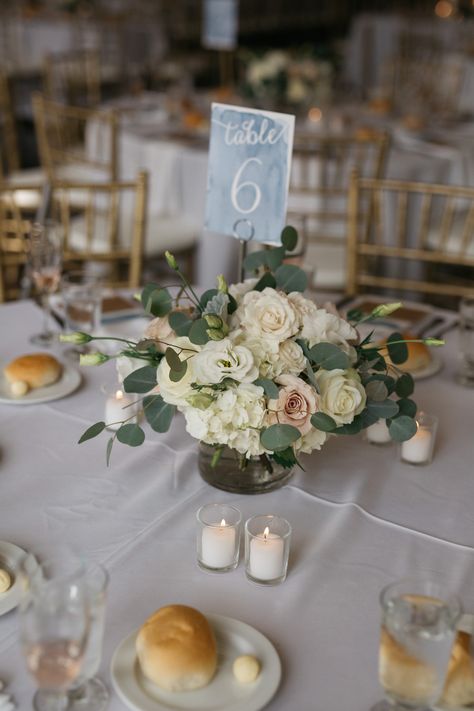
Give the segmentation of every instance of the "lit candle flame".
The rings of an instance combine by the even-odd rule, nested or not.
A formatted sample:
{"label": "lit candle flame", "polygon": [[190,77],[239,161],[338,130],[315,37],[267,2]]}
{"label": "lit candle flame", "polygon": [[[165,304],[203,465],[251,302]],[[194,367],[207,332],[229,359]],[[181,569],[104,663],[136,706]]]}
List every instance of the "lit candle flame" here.
{"label": "lit candle flame", "polygon": [[266,540],[268,538],[269,534],[269,526],[265,527],[263,534],[264,539]]}
{"label": "lit candle flame", "polygon": [[123,399],[123,393],[121,389],[117,390],[115,396],[117,400],[119,400]]}
{"label": "lit candle flame", "polygon": [[220,526],[223,527],[227,526],[226,525],[226,522],[224,518],[221,521],[221,522]]}

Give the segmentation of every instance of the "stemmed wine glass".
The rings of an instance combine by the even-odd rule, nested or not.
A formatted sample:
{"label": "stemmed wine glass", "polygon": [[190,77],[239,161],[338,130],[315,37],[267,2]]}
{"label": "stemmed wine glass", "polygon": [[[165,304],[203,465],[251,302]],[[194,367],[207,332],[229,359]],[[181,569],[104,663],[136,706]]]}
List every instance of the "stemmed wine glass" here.
{"label": "stemmed wine glass", "polygon": [[461,603],[444,582],[429,578],[403,580],[392,584],[383,589],[380,596],[382,616],[379,656],[379,681],[385,693],[386,700],[377,703],[370,711],[396,711],[419,710],[428,711],[442,694],[457,623],[461,614]]}
{"label": "stemmed wine glass", "polygon": [[32,566],[31,559],[25,561],[21,573],[23,584],[23,594],[20,606],[20,640],[28,669],[36,681],[39,688],[33,699],[33,708],[37,711],[63,711],[69,708],[68,691],[80,673],[89,630],[88,606],[84,582],[84,569],[79,559],[73,553],[65,554],[62,550],[36,566]]}
{"label": "stemmed wine glass", "polygon": [[50,346],[56,335],[50,330],[50,320],[51,316],[50,303],[50,296],[58,287],[61,275],[62,253],[62,232],[58,223],[53,220],[47,220],[43,223],[34,223],[27,240],[27,267],[32,280],[41,297],[43,312],[43,331],[30,337],[30,342],[43,346]]}

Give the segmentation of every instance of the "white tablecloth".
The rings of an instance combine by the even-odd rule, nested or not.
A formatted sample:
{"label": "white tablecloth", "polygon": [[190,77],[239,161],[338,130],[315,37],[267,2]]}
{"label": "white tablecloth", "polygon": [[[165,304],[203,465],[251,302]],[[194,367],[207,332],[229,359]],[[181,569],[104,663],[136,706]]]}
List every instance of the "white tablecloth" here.
{"label": "white tablecloth", "polygon": [[[120,640],[138,627],[153,610],[167,603],[187,603],[205,611],[231,616],[255,626],[273,641],[281,657],[284,671],[280,689],[268,708],[274,711],[366,711],[381,695],[377,685],[378,594],[382,586],[395,578],[418,572],[444,574],[461,595],[466,609],[474,611],[472,576],[474,561],[473,471],[474,447],[471,429],[474,393],[452,383],[456,365],[457,337],[454,331],[441,354],[446,366],[436,378],[418,384],[416,398],[421,407],[441,418],[434,462],[429,467],[410,467],[399,463],[395,448],[370,447],[361,437],[334,439],[320,452],[305,460],[305,466],[283,490],[255,497],[226,494],[204,484],[198,474],[196,445],[184,431],[183,420],[178,416],[167,435],[151,434],[138,450],[116,445],[110,468],[105,466],[105,441],[103,437],[78,446],[76,442],[85,428],[102,417],[104,403],[98,387],[113,376],[111,365],[83,371],[82,389],[62,400],[32,407],[0,406],[0,540],[9,540],[41,556],[56,540],[71,540],[91,557],[105,564],[110,572],[110,592],[101,676],[110,685],[109,667],[112,654]],[[228,501],[241,509],[244,519],[255,513],[277,512],[289,520],[294,529],[288,578],[284,584],[266,590],[246,581],[242,564],[232,573],[216,576],[203,573],[196,565],[194,548],[195,512],[202,503]],[[0,678],[5,678],[21,709],[29,708],[33,685],[26,673],[17,642],[17,621],[14,611],[0,618]],[[5,361],[31,349],[26,339],[39,325],[39,310],[25,302],[0,307],[1,359]],[[125,709],[114,692],[109,711]]]}

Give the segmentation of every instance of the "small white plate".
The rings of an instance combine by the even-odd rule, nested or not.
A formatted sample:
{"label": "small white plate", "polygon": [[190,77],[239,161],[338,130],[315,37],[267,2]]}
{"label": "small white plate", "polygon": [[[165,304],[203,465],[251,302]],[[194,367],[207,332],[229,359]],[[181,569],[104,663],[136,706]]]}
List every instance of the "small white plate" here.
{"label": "small white plate", "polygon": [[76,369],[67,364],[63,364],[63,370],[61,378],[55,383],[44,387],[31,390],[24,396],[20,397],[12,397],[8,382],[4,376],[0,374],[0,404],[15,405],[27,405],[44,403],[62,398],[76,390],[81,381],[81,375]]}
{"label": "small white plate", "polygon": [[[275,648],[267,638],[253,627],[232,618],[208,614],[207,618],[215,633],[218,651],[218,668],[215,676],[208,686],[191,692],[168,693],[145,679],[140,670],[135,649],[136,631],[123,640],[114,653],[111,664],[112,683],[119,697],[132,711],[258,711],[266,705],[276,692],[281,678],[281,663]],[[251,654],[256,656],[261,664],[261,673],[255,682],[248,684],[239,683],[233,676],[232,667],[235,658],[243,654]]]}
{"label": "small white plate", "polygon": [[[420,380],[431,377],[439,372],[442,368],[444,364],[442,359],[436,355],[432,355],[430,362],[423,368],[413,371],[409,371],[415,381]],[[403,364],[401,366],[403,369]]]}
{"label": "small white plate", "polygon": [[5,592],[0,594],[0,615],[6,614],[17,606],[20,600],[21,591],[19,581],[15,573],[21,560],[26,554],[24,550],[14,544],[4,541],[0,541],[0,568],[6,569],[13,579],[13,585]]}

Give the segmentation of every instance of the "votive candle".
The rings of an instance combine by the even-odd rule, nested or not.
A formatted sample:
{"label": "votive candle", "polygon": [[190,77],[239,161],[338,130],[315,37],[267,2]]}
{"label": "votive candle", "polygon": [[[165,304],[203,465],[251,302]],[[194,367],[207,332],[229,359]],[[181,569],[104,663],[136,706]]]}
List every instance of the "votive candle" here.
{"label": "votive candle", "polygon": [[400,452],[402,461],[412,464],[427,464],[432,460],[437,426],[438,421],[436,417],[428,415],[425,413],[419,413],[417,420],[417,431],[410,439],[402,443]]}
{"label": "votive candle", "polygon": [[286,579],[291,532],[291,526],[285,519],[272,515],[261,515],[253,517],[246,522],[245,529],[245,556],[247,577],[252,581],[264,585],[274,585],[282,582]]}
{"label": "votive candle", "polygon": [[197,560],[200,567],[207,571],[216,572],[224,572],[234,569],[238,564],[240,545],[240,533],[241,515],[239,510],[234,507],[223,504],[207,504],[199,509],[197,516],[198,525],[197,532]]}

